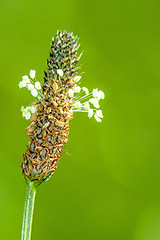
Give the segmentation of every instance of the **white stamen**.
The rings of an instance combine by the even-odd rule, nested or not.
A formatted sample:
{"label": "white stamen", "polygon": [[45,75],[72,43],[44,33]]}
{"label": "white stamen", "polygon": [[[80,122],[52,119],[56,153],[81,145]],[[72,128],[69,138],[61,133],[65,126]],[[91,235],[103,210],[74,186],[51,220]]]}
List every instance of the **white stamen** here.
{"label": "white stamen", "polygon": [[88,116],[90,119],[93,115],[93,109],[89,109],[88,112]]}
{"label": "white stamen", "polygon": [[97,116],[101,118],[103,118],[103,115],[101,110],[97,110],[96,113]]}
{"label": "white stamen", "polygon": [[39,81],[38,81],[36,82],[35,83],[35,87],[37,90],[41,90],[41,85]]}
{"label": "white stamen", "polygon": [[31,91],[32,96],[37,97],[38,93],[36,89],[35,88],[32,90]]}
{"label": "white stamen", "polygon": [[98,90],[97,96],[96,96],[98,100],[106,98],[105,97],[104,92],[100,90],[99,92]]}
{"label": "white stamen", "polygon": [[96,98],[98,93],[98,89],[93,89],[92,94],[93,97]]}
{"label": "white stamen", "polygon": [[30,112],[26,112],[25,116],[26,120],[29,120],[31,117],[31,113]]}
{"label": "white stamen", "polygon": [[88,110],[90,109],[90,107],[89,103],[85,103],[84,106],[85,109]]}
{"label": "white stamen", "polygon": [[28,121],[30,119],[31,115],[30,111],[30,107],[23,108],[25,107],[23,105],[21,108],[22,113],[22,117],[25,117]]}
{"label": "white stamen", "polygon": [[27,87],[29,91],[31,91],[35,89],[35,88],[33,84],[28,84]]}
{"label": "white stamen", "polygon": [[73,106],[78,109],[81,109],[82,106],[79,100],[78,102],[74,103],[74,105]]}
{"label": "white stamen", "polygon": [[81,77],[82,76],[77,76],[72,79],[76,82],[80,81]]}
{"label": "white stamen", "polygon": [[27,87],[25,86],[30,83],[30,80],[27,75],[26,75],[22,77],[22,80],[19,84],[19,88]]}
{"label": "white stamen", "polygon": [[82,89],[85,93],[87,96],[89,94],[89,90],[85,87],[82,87]]}
{"label": "white stamen", "polygon": [[63,75],[63,70],[62,69],[58,69],[57,71],[58,75],[62,77]]}
{"label": "white stamen", "polygon": [[26,108],[25,110],[24,106],[21,107],[22,117],[25,117],[26,112]]}
{"label": "white stamen", "polygon": [[95,98],[93,98],[88,101],[91,102],[95,108],[99,108],[100,107],[97,99]]}
{"label": "white stamen", "polygon": [[84,99],[82,100],[89,98],[92,94],[91,93],[82,97],[77,98],[77,96],[81,95],[80,94],[75,97],[76,100],[76,98],[80,100]]}
{"label": "white stamen", "polygon": [[73,87],[73,91],[76,93],[79,93],[81,91],[81,87],[76,85]]}
{"label": "white stamen", "polygon": [[20,83],[19,81],[19,85],[18,83],[19,87],[20,88],[26,87],[26,83],[23,79]]}
{"label": "white stamen", "polygon": [[34,79],[36,74],[36,71],[34,70],[30,70],[30,73],[29,74],[32,79]]}
{"label": "white stamen", "polygon": [[26,83],[27,84],[31,83],[30,82],[30,80],[27,75],[26,75],[22,77],[22,81],[23,79]]}
{"label": "white stamen", "polygon": [[102,120],[95,114],[94,116],[97,122],[101,122]]}
{"label": "white stamen", "polygon": [[74,92],[73,89],[69,89],[68,92],[69,97],[72,98],[74,96]]}
{"label": "white stamen", "polygon": [[33,114],[37,111],[36,107],[32,106],[30,108],[31,113]]}

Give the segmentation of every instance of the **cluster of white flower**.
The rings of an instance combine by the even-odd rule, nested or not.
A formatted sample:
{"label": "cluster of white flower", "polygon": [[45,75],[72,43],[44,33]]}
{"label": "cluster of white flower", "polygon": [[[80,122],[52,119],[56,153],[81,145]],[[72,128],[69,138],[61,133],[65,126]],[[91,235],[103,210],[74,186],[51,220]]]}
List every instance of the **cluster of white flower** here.
{"label": "cluster of white flower", "polygon": [[[100,90],[96,89],[93,89],[93,90],[90,94],[89,91],[86,87],[82,87],[82,88],[76,84],[75,84],[72,89],[69,89],[68,93],[69,97],[74,99],[73,110],[75,112],[86,112],[88,113],[88,117],[90,118],[93,116],[94,116],[97,122],[101,122],[103,117],[102,111],[98,108],[100,108],[99,102],[100,100],[105,98],[104,92]],[[82,78],[79,76],[77,76],[73,79],[75,83],[80,82],[78,81]],[[93,106],[94,108],[90,107]]]}
{"label": "cluster of white flower", "polygon": [[28,120],[32,117],[30,116],[36,112],[36,107],[32,106],[27,106],[25,109],[24,106],[21,107],[22,116],[27,120]]}
{"label": "cluster of white flower", "polygon": [[[41,97],[41,85],[39,81],[36,81],[35,74],[36,76],[36,71],[34,70],[30,70],[29,77],[30,75],[30,78],[26,75],[22,77],[22,79],[19,83],[19,88],[21,88],[25,87],[31,92],[32,96],[37,97],[39,100]],[[32,114],[34,114],[36,112],[36,108],[33,106],[27,106],[25,109],[24,106],[21,107],[22,116],[27,120],[29,120],[30,119]]]}
{"label": "cluster of white flower", "polygon": [[[31,79],[28,79],[30,78],[26,75],[22,77],[22,81],[19,82],[19,88],[27,87],[28,90],[31,91],[32,96],[40,98],[41,96],[41,91],[40,93],[41,87],[41,85],[39,81],[38,80],[37,82],[35,77],[36,71],[34,70],[30,70],[30,73],[29,74]],[[34,80],[34,84],[33,82]]]}
{"label": "cluster of white flower", "polygon": [[[82,87],[82,88],[78,85],[76,84],[80,81],[81,77],[82,76],[77,76],[72,79],[75,83],[71,90],[70,88],[68,91],[68,96],[74,100],[73,107],[73,111],[76,112],[87,112],[90,119],[93,115],[94,116],[97,122],[101,122],[103,117],[102,111],[98,108],[100,108],[99,102],[100,100],[105,98],[104,92],[100,90],[94,88],[90,94],[89,91],[86,87]],[[22,81],[19,84],[19,88],[27,87],[28,90],[31,91],[31,94],[39,99],[41,98],[42,94],[40,90],[41,90],[41,86],[40,82],[36,81],[35,75],[36,71],[31,69],[29,74],[31,79],[26,75],[22,77]],[[28,121],[31,117],[31,114],[33,114],[36,112],[36,108],[33,106],[24,108],[22,105],[21,109],[22,113],[22,116],[26,118]],[[61,77],[63,76],[63,72],[62,69],[57,69],[57,74]],[[34,84],[33,82],[34,79]]]}

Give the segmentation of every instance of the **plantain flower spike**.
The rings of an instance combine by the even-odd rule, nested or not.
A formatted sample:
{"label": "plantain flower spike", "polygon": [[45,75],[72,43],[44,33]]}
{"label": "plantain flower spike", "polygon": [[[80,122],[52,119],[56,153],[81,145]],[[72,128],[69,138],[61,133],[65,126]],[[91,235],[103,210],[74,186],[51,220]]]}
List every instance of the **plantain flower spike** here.
{"label": "plantain flower spike", "polygon": [[23,156],[23,161],[21,165],[22,171],[25,177],[26,181],[33,181],[36,187],[41,184],[41,182],[48,180],[54,173],[57,167],[57,163],[63,151],[63,147],[68,142],[69,124],[73,117],[73,112],[87,112],[90,119],[93,115],[97,122],[101,122],[103,117],[102,111],[100,109],[99,101],[105,97],[103,92],[101,90],[95,89],[90,93],[86,87],[80,87],[81,76],[76,75],[78,70],[77,64],[82,54],[77,55],[77,51],[79,47],[78,42],[78,38],[71,33],[57,31],[56,37],[52,39],[51,46],[50,56],[47,62],[47,70],[44,72],[45,76],[43,86],[36,78],[36,70],[31,70],[29,74],[30,78],[26,75],[22,77],[22,81],[18,84],[20,89],[26,87],[31,93],[35,100],[31,105],[25,108],[21,106],[22,116],[31,122],[29,126],[25,128],[30,140],[25,153]]}

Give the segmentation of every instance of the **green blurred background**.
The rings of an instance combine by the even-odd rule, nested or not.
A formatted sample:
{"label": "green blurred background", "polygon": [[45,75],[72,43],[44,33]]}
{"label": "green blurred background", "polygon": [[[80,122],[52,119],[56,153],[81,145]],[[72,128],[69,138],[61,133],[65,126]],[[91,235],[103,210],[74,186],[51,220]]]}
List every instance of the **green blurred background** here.
{"label": "green blurred background", "polygon": [[0,182],[0,239],[20,239],[21,227],[25,195],[25,183],[21,173],[20,166],[28,139],[24,129],[29,125],[27,121],[21,117],[20,107],[28,105],[33,99],[29,92],[24,89],[19,90],[18,84],[22,76],[29,73],[30,69],[36,69],[38,80],[43,81],[43,72],[46,66],[46,60],[49,55],[51,37],[56,34],[57,29],[71,31],[80,38],[81,49],[85,51],[80,61],[84,73],[82,83],[91,90],[97,87],[105,92],[106,97],[101,106],[104,113],[104,121],[99,124],[93,119],[88,119],[85,113],[76,114],[71,124],[69,140],[67,147],[71,155],[63,155],[54,176],[46,183],[41,185],[37,191],[33,225],[32,240],[50,239],[59,240],[63,239],[94,240],[160,240],[160,149],[159,145],[160,129],[160,2],[156,0],[149,1],[143,0],[120,1],[102,0],[77,0],[60,1],[16,0],[12,1],[0,0],[0,45],[1,61],[0,102],[1,116],[0,120],[1,128],[0,136],[1,142],[0,159],[1,163]]}

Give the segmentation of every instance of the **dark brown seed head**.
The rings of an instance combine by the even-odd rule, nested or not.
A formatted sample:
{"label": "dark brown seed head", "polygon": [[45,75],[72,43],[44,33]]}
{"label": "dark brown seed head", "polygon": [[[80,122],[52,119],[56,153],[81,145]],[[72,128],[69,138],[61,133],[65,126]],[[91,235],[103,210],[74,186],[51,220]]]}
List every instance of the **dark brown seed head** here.
{"label": "dark brown seed head", "polygon": [[51,177],[57,167],[57,163],[62,153],[64,144],[66,144],[68,140],[69,128],[69,122],[72,118],[72,112],[73,100],[68,97],[68,91],[73,85],[73,77],[75,77],[77,72],[77,66],[78,58],[77,54],[78,44],[77,38],[74,37],[72,33],[58,31],[56,36],[52,39],[50,55],[49,59],[47,61],[47,69],[45,73],[42,95],[42,98],[37,102],[32,104],[38,109],[32,116],[30,120],[31,124],[27,127],[26,132],[30,139],[27,149],[23,157],[23,162],[21,165],[22,171],[26,178],[34,182],[45,181]]}

